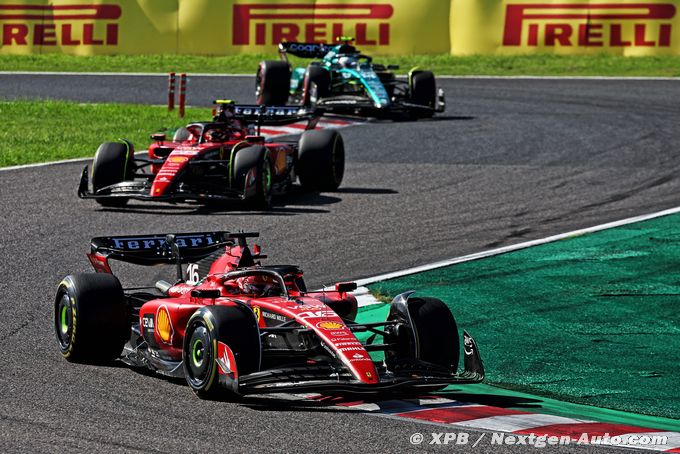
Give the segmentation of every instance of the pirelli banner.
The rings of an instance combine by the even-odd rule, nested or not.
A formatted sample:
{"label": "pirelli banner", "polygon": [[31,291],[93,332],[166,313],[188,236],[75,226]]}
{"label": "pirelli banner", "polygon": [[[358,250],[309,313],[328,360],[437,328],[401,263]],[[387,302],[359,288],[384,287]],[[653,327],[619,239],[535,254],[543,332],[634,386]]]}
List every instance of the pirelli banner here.
{"label": "pirelli banner", "polygon": [[679,0],[657,0],[653,1],[627,0],[610,1],[578,0],[453,0],[451,15],[451,53],[455,55],[552,53],[567,54],[608,53],[634,56],[649,55],[680,55],[680,31]]}
{"label": "pirelli banner", "polygon": [[450,49],[449,29],[450,0],[176,0],[0,0],[0,29],[2,36],[0,54],[63,53],[84,55],[103,54],[149,54],[168,53],[218,55],[245,53],[273,53],[279,41],[331,41],[338,36],[354,36],[360,49],[376,54],[448,53]]}
{"label": "pirelli banner", "polygon": [[114,54],[179,54],[224,55],[244,53],[273,53],[279,41],[332,41],[336,36],[354,35],[357,47],[367,53],[381,55],[434,54],[451,53],[455,55],[551,53],[569,54],[606,52],[627,55],[680,55],[680,0],[636,1],[540,0],[0,0],[0,54],[63,53],[79,55]]}

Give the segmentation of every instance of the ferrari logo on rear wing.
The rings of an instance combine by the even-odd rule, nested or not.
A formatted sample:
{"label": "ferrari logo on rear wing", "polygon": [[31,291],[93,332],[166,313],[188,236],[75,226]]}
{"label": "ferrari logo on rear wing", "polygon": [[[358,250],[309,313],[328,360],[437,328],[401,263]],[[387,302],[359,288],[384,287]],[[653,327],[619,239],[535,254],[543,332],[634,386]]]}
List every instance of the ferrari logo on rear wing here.
{"label": "ferrari logo on rear wing", "polygon": [[324,114],[323,109],[316,108],[311,110],[295,106],[274,106],[254,105],[236,104],[230,100],[215,100],[213,103],[219,106],[213,121],[225,121],[229,118],[240,120],[246,123],[255,123],[259,126],[265,125],[270,126],[291,124],[306,120],[308,123],[306,129],[314,129],[320,118]]}
{"label": "ferrari logo on rear wing", "polygon": [[[142,265],[152,265],[173,263],[175,261],[170,246],[167,242],[168,234],[153,234],[151,235],[117,236],[109,237],[96,237],[91,240],[91,251],[89,255],[111,259]],[[233,240],[229,236],[229,232],[194,232],[174,235],[174,242],[177,247],[182,250],[182,260],[187,261],[200,259],[208,256],[227,244],[232,244]]]}

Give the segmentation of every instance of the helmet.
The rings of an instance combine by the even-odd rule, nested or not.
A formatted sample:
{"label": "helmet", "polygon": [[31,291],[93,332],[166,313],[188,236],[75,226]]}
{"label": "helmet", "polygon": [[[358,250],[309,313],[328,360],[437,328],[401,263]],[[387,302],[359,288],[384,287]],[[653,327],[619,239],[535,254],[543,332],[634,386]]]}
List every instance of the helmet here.
{"label": "helmet", "polygon": [[206,131],[204,135],[206,140],[212,142],[221,142],[227,140],[230,134],[226,130],[217,128],[211,128]]}
{"label": "helmet", "polygon": [[338,64],[343,67],[347,67],[354,66],[355,60],[354,58],[346,56],[343,56],[338,59]]}
{"label": "helmet", "polygon": [[247,294],[251,294],[260,297],[277,295],[280,291],[280,284],[270,276],[262,275],[252,275],[254,276],[249,276],[238,279],[237,283],[242,293]]}

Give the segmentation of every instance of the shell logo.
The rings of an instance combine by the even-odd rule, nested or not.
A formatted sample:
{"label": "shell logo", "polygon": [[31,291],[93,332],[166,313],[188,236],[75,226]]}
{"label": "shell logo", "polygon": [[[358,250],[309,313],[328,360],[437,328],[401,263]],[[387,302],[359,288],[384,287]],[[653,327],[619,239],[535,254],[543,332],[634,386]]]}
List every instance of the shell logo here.
{"label": "shell logo", "polygon": [[323,321],[325,322],[320,322],[316,325],[318,328],[330,330],[342,329],[345,326],[341,323],[332,321]]}
{"label": "shell logo", "polygon": [[156,318],[156,329],[159,336],[162,341],[169,344],[171,341],[173,333],[173,329],[169,313],[165,306],[161,306],[158,310]]}

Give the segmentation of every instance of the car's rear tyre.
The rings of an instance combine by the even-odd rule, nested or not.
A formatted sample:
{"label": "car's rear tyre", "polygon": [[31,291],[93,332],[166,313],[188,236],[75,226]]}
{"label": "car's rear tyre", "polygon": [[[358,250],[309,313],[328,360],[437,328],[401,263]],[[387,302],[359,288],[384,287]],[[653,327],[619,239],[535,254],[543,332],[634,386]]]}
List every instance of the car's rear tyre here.
{"label": "car's rear tyre", "polygon": [[235,394],[237,390],[226,388],[219,384],[218,341],[226,345],[233,351],[236,364],[236,374],[240,376],[258,371],[260,366],[260,348],[259,332],[256,319],[252,311],[244,306],[214,306],[204,307],[196,311],[189,320],[186,329],[183,348],[183,369],[188,384],[199,397],[205,399],[214,399]]}
{"label": "car's rear tyre", "polygon": [[431,111],[425,111],[421,112],[416,116],[423,117],[430,117],[433,115],[436,104],[436,99],[437,95],[435,78],[433,73],[429,71],[414,71],[409,74],[409,91],[410,101],[415,104],[425,106],[432,109]]}
{"label": "car's rear tyre", "polygon": [[68,275],[59,285],[55,299],[54,312],[54,326],[60,352],[64,358],[71,362],[94,363],[107,363],[119,357],[130,334],[130,326],[127,308],[121,284],[114,275],[103,273]]}
{"label": "car's rear tyre", "polygon": [[233,187],[240,190],[244,191],[244,202],[248,208],[259,210],[266,210],[271,208],[273,176],[273,167],[266,147],[262,146],[251,146],[237,151],[234,161],[233,176]]}
{"label": "car's rear tyre", "polygon": [[[134,151],[128,143],[112,142],[108,142],[100,145],[95,154],[92,166],[92,186],[95,193],[99,190],[105,187],[128,180],[132,180],[134,172],[133,165]],[[128,202],[128,198],[114,198],[110,199],[96,199],[100,205],[108,207],[118,207],[123,206]]]}
{"label": "car's rear tyre", "polygon": [[304,132],[299,143],[298,159],[296,165],[296,172],[300,180],[302,187],[306,190],[335,191],[340,185],[344,175],[345,159],[344,143],[342,137],[336,130],[330,129],[323,130],[310,130]]}
{"label": "car's rear tyre", "polygon": [[283,61],[262,61],[259,66],[256,75],[256,86],[255,90],[256,102],[259,105],[286,105],[289,96],[291,73],[290,67],[288,63]]}
{"label": "car's rear tyre", "polygon": [[310,64],[307,68],[305,73],[304,82],[302,102],[303,106],[310,106],[316,103],[319,99],[327,97],[330,94],[331,78],[329,71],[317,64]]}
{"label": "car's rear tyre", "polygon": [[430,363],[455,372],[458,364],[460,352],[458,332],[456,321],[449,308],[440,299],[425,297],[414,297],[408,299],[408,310],[414,327],[416,344],[418,348],[420,360]]}

